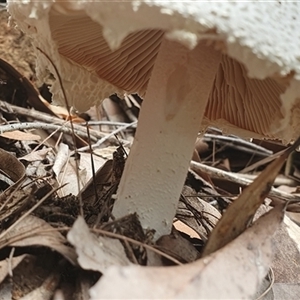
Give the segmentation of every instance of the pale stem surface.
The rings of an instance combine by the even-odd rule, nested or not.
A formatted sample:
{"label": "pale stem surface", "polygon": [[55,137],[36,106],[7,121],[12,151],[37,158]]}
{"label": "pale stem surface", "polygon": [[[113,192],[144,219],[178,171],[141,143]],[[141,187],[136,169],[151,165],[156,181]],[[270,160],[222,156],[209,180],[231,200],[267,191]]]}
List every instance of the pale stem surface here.
{"label": "pale stem surface", "polygon": [[164,40],[156,61],[148,87],[147,93],[140,113],[138,127],[134,143],[131,149],[119,187],[117,198],[113,211],[114,217],[121,217],[130,213],[137,213],[144,228],[156,229],[155,239],[170,232],[173,219],[192,155],[195,141],[204,113],[208,98],[221,57],[220,53],[203,41],[195,49],[190,50],[174,41]]}

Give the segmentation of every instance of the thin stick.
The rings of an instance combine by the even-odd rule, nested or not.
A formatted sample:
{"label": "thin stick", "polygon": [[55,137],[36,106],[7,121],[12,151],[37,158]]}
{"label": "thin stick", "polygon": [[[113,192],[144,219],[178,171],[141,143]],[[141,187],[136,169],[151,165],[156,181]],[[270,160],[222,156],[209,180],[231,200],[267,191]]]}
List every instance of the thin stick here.
{"label": "thin stick", "polygon": [[[199,170],[208,174],[215,178],[218,178],[234,182],[243,186],[247,186],[251,184],[253,181],[248,179],[242,178],[237,174],[231,172],[227,172],[222,170],[193,161],[191,161],[190,165],[191,169],[195,170]],[[299,196],[290,194],[280,191],[277,189],[272,187],[269,194],[272,196],[279,198],[282,200],[295,200],[299,201]]]}
{"label": "thin stick", "polygon": [[[15,114],[17,114],[32,118],[46,123],[60,125],[69,128],[71,128],[69,121],[66,121],[62,119],[52,116],[42,112],[30,109],[28,109],[16,106],[0,100],[0,107],[7,110],[7,107],[11,108]],[[108,134],[102,132],[97,130],[90,129],[90,133],[94,138],[99,139],[100,139],[107,136]],[[86,127],[78,124],[73,124],[74,128],[79,132],[86,133]],[[113,124],[116,123],[120,123],[120,125],[121,126],[128,124],[126,123],[116,122],[111,123],[116,126],[120,126],[118,124]],[[115,138],[110,136],[108,140],[110,142],[115,142]],[[97,121],[93,121],[92,120],[92,125],[97,123]],[[122,143],[126,143],[127,141],[122,139]],[[108,122],[106,121],[98,121],[101,122]],[[91,122],[89,122],[89,126],[90,124]]]}
{"label": "thin stick", "polygon": [[[5,125],[1,125],[0,128],[0,134],[17,130],[39,129],[58,131],[68,134],[72,135],[73,133],[84,138],[87,138],[87,133],[85,132],[80,131],[76,130],[72,131],[73,129],[67,127],[63,127],[63,125],[59,125],[51,124],[40,122],[28,122],[24,123],[16,123]],[[93,142],[97,141],[97,137],[91,136],[91,140],[93,140]]]}
{"label": "thin stick", "polygon": [[[89,121],[85,123],[81,123],[82,125],[86,124],[90,126],[102,125],[113,126],[124,126],[128,124],[129,123],[124,122],[108,121]],[[130,126],[136,128],[136,124],[130,123],[134,125]]]}
{"label": "thin stick", "polygon": [[[91,145],[91,148],[94,149],[99,147],[112,136],[115,135],[121,131],[124,130],[129,127],[134,126],[132,125],[137,124],[137,121],[130,123],[125,125],[125,126],[120,127],[117,129],[113,131],[108,135],[99,140],[98,142],[93,145]],[[86,146],[78,149],[78,152],[82,152],[86,151],[90,149],[90,146]],[[127,143],[129,142],[127,141],[126,141]]]}
{"label": "thin stick", "polygon": [[12,248],[9,255],[8,264],[8,273],[10,277],[13,277],[13,267],[12,262],[15,250],[15,247],[12,247]]}

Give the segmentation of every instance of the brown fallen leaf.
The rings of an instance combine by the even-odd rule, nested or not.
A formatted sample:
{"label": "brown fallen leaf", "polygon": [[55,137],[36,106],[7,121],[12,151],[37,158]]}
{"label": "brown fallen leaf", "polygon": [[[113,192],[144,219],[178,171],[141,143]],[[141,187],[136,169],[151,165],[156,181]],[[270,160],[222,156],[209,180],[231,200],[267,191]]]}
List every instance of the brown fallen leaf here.
{"label": "brown fallen leaf", "polygon": [[144,267],[133,265],[124,267],[118,266],[113,266],[109,268],[95,285],[90,290],[91,300],[106,299],[182,299],[251,299],[259,288],[261,282],[267,273],[271,262],[272,252],[272,236],[279,226],[284,216],[284,212],[282,207],[278,207],[273,209],[255,222],[252,227],[247,229],[245,232],[223,248],[193,263],[180,266],[170,267]]}
{"label": "brown fallen leaf", "polygon": [[43,220],[34,216],[30,215],[24,219],[13,227],[12,229],[8,228],[6,235],[5,232],[1,233],[0,245],[0,249],[1,249],[7,246],[18,247],[39,246],[42,246],[50,248],[56,251],[62,255],[73,264],[77,264],[77,258],[74,249],[66,245],[67,241],[65,237],[57,230]]}
{"label": "brown fallen leaf", "polygon": [[[41,100],[37,91],[29,80],[15,69],[14,67],[4,60],[0,58],[0,66],[2,70],[3,70],[13,78],[15,82],[22,86],[25,90],[27,98],[27,103],[31,105],[34,108],[39,111],[47,113],[51,115],[55,115],[54,114]],[[28,106],[24,103],[23,104],[24,106]]]}
{"label": "brown fallen leaf", "polygon": [[[70,157],[68,145],[60,143],[53,168],[52,168],[60,185],[64,185],[64,187],[59,190],[58,193],[61,197],[70,194],[77,195],[91,178],[92,178],[93,174],[93,170],[91,162],[91,155],[88,153],[81,153],[80,156],[78,173],[79,177],[79,182],[80,186],[78,189],[78,186],[75,157]],[[102,158],[97,156],[93,156],[93,160],[94,168],[96,172],[104,164],[106,160]]]}
{"label": "brown fallen leaf", "polygon": [[17,130],[14,131],[6,132],[0,134],[0,136],[4,137],[5,138],[21,141],[29,141],[40,140],[41,138],[39,135],[33,134],[29,132],[24,132]]}
{"label": "brown fallen leaf", "polygon": [[12,257],[10,260],[11,267],[9,264],[9,260],[7,259],[0,261],[0,284],[4,280],[9,273],[10,266],[12,271],[15,267],[17,267],[19,263],[23,261],[23,259],[28,255],[24,254],[17,257]]}
{"label": "brown fallen leaf", "polygon": [[10,180],[15,183],[16,183],[24,177],[25,173],[25,168],[24,166],[16,157],[2,149],[0,149],[0,173],[7,177]]}
{"label": "brown fallen leaf", "polygon": [[292,284],[296,284],[300,282],[300,263],[299,265],[300,257],[300,227],[287,217],[285,216],[283,224],[280,228],[276,233],[274,237],[274,241],[273,246],[275,255],[274,260],[272,266],[275,276],[275,282],[280,283]]}
{"label": "brown fallen leaf", "polygon": [[91,205],[97,200],[97,198],[103,195],[104,188],[105,186],[109,186],[111,185],[113,172],[112,173],[113,165],[113,160],[107,160],[98,170],[95,175],[95,178],[91,177],[84,187],[81,190],[78,195],[78,197],[82,197],[84,203],[87,203]]}
{"label": "brown fallen leaf", "polygon": [[97,236],[91,233],[87,225],[82,217],[78,217],[72,228],[69,232],[67,236],[69,242],[74,246],[76,251],[78,255],[78,262],[83,269],[90,270],[98,271],[104,273],[110,266],[115,265],[125,266],[131,264],[125,253],[124,249],[122,245],[119,240],[106,237]]}
{"label": "brown fallen leaf", "polygon": [[241,234],[250,224],[256,211],[263,202],[270,190],[276,177],[290,153],[296,149],[300,143],[300,137],[292,146],[284,151],[282,155],[275,160],[269,165],[266,168],[255,180],[250,186],[246,187],[242,193],[228,208],[212,232],[208,240],[203,253],[203,256],[210,254],[224,246]]}
{"label": "brown fallen leaf", "polygon": [[174,228],[173,229],[171,233],[171,234],[163,236],[158,239],[156,243],[158,249],[167,254],[171,256],[181,262],[185,263],[189,263],[194,261],[198,258],[200,253],[198,252],[191,242],[181,236],[179,232]]}
{"label": "brown fallen leaf", "polygon": [[22,300],[36,300],[40,299],[47,300],[53,299],[53,295],[58,286],[60,282],[61,276],[62,274],[58,271],[60,270],[56,270],[51,273],[42,284],[42,285],[35,289],[29,293],[22,297]]}
{"label": "brown fallen leaf", "polygon": [[39,150],[33,151],[32,151],[28,154],[20,158],[20,160],[24,160],[29,162],[40,161],[44,160],[46,157],[48,153],[48,152],[52,150],[51,148],[44,148]]}
{"label": "brown fallen leaf", "polygon": [[208,233],[215,227],[218,221],[221,217],[221,213],[215,208],[207,202],[198,197],[197,196],[197,192],[191,188],[186,185],[183,189],[179,204],[177,209],[176,218],[178,219],[195,231],[200,236],[203,241],[207,241],[207,237]]}

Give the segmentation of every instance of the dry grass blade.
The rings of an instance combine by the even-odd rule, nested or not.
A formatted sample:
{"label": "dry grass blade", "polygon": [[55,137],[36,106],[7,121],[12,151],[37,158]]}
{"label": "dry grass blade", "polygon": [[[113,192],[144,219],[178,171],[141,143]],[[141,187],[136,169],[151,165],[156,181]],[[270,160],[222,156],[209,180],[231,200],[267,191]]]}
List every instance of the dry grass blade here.
{"label": "dry grass blade", "polygon": [[203,255],[204,256],[208,255],[224,246],[230,242],[243,232],[249,224],[258,208],[262,203],[268,194],[277,175],[290,153],[298,147],[300,143],[300,138],[298,138],[296,142],[266,168],[256,179],[251,185],[247,187],[239,197],[227,210],[212,232],[204,250]]}

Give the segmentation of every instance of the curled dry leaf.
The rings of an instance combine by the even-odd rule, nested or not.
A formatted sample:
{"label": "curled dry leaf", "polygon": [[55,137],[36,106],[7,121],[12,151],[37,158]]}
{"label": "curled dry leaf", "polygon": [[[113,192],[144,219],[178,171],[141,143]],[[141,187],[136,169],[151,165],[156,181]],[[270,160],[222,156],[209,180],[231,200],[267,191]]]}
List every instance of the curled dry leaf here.
{"label": "curled dry leaf", "polygon": [[185,263],[189,263],[194,261],[199,257],[199,253],[196,249],[191,242],[181,236],[179,232],[174,228],[171,234],[169,235],[163,236],[157,240],[156,244],[159,249],[160,250],[165,253],[166,253],[181,262]]}
{"label": "curled dry leaf", "polygon": [[[0,149],[0,173],[6,177],[8,181],[12,181],[12,182],[16,183],[24,177],[25,173],[25,168],[22,163],[20,163],[18,159],[11,154],[2,149]],[[1,179],[4,180],[3,176]]]}
{"label": "curled dry leaf", "polygon": [[10,228],[5,232],[1,234],[0,243],[0,249],[6,246],[21,247],[38,246],[42,246],[50,248],[58,252],[62,255],[73,264],[76,264],[76,254],[74,250],[70,247],[66,245],[67,242],[64,236],[56,229],[43,220],[34,216],[30,215],[23,220],[17,224],[10,230]]}
{"label": "curled dry leaf", "polygon": [[[78,189],[77,179],[75,159],[71,156],[64,169],[60,174],[58,178],[61,185],[66,184],[58,193],[59,195],[63,194],[64,195],[70,194],[77,195],[91,178],[92,178],[93,174],[91,161],[91,157],[89,153],[81,153],[80,156],[79,171],[78,171],[80,187]],[[105,163],[105,160],[97,156],[93,156],[93,160],[95,172]]]}
{"label": "curled dry leaf", "polygon": [[126,255],[123,247],[119,240],[106,237],[98,237],[91,233],[87,225],[82,217],[78,217],[67,237],[69,242],[74,246],[78,255],[78,262],[83,269],[98,271],[103,273],[111,266],[116,265],[121,266],[125,266],[131,264]]}
{"label": "curled dry leaf", "polygon": [[267,273],[271,262],[272,250],[271,240],[274,233],[282,220],[284,213],[282,207],[277,207],[259,219],[254,225],[233,241],[218,251],[193,263],[181,266],[162,268],[155,267],[149,268],[138,266],[130,266],[124,267],[116,266],[110,267],[97,283],[90,290],[91,300],[102,299],[130,298],[167,299],[251,299],[260,285],[260,283]]}
{"label": "curled dry leaf", "polygon": [[226,211],[212,232],[203,252],[203,256],[207,255],[221,248],[231,241],[243,232],[251,222],[257,210],[267,196],[277,175],[291,152],[295,150],[300,143],[300,138],[279,157],[270,164],[266,168],[255,180],[251,185],[246,188],[243,192]]}

